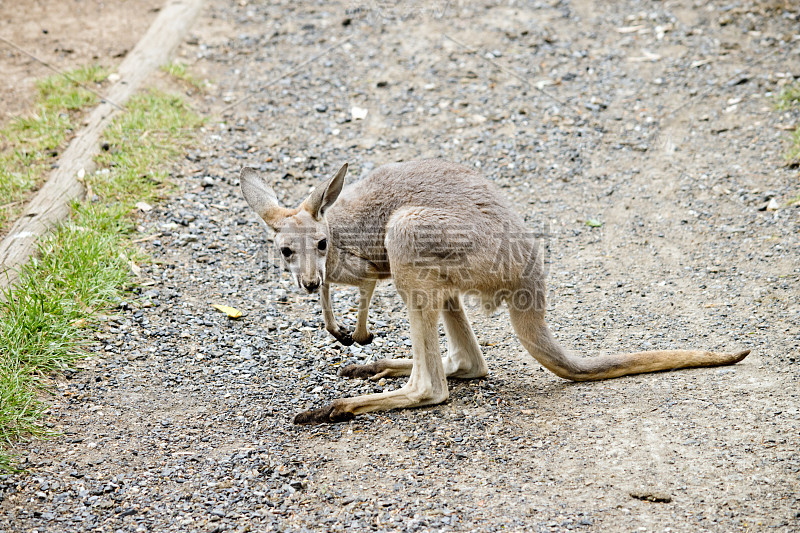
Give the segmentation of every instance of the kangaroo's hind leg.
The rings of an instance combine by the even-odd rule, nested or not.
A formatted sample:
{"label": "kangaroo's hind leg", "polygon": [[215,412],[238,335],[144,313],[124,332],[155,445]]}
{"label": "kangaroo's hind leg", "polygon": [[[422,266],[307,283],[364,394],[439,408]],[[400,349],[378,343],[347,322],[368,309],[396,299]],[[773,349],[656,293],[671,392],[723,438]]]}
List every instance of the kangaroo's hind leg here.
{"label": "kangaroo's hind leg", "polygon": [[428,302],[422,305],[416,305],[404,296],[408,308],[413,354],[412,366],[408,382],[401,388],[393,391],[350,398],[339,399],[324,407],[303,412],[295,417],[294,422],[298,424],[314,424],[346,421],[361,413],[399,408],[433,405],[446,401],[448,397],[447,383],[443,368],[438,339],[438,303]]}
{"label": "kangaroo's hind leg", "polygon": [[443,320],[448,342],[448,352],[443,362],[447,377],[466,379],[482,378],[488,374],[488,368],[481,352],[479,344],[462,305],[460,296],[456,295],[446,300],[442,311]]}
{"label": "kangaroo's hind leg", "polygon": [[[441,312],[448,341],[448,353],[443,359],[444,370],[448,378],[472,379],[484,377],[488,374],[488,368],[481,352],[480,347],[463,308],[460,297],[456,295],[446,299]],[[350,365],[340,370],[340,376],[375,380],[385,377],[407,376],[411,374],[412,360],[408,359],[381,359],[372,363]]]}
{"label": "kangaroo's hind leg", "polygon": [[429,239],[431,227],[438,227],[442,220],[441,214],[431,214],[424,207],[408,210],[400,210],[392,216],[387,227],[385,245],[397,289],[408,310],[413,357],[410,363],[410,378],[402,388],[393,391],[336,400],[327,406],[298,414],[294,423],[310,424],[348,420],[361,413],[398,408],[415,407],[439,404],[447,400],[449,393],[440,348],[438,332],[438,320],[446,298],[452,297],[455,291],[443,275],[444,271],[419,245]]}

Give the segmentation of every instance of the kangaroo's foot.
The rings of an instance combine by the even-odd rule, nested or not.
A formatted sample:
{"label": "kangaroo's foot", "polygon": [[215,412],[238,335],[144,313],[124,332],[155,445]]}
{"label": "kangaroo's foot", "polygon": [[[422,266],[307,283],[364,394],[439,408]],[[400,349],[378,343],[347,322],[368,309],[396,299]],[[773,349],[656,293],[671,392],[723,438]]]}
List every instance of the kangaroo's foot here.
{"label": "kangaroo's foot", "polygon": [[374,336],[371,332],[361,333],[357,331],[353,332],[352,334],[343,328],[338,328],[334,330],[328,330],[339,342],[345,346],[350,346],[355,342],[361,345],[365,345],[369,344],[373,341]]}
{"label": "kangaroo's foot", "polygon": [[336,338],[338,342],[345,346],[349,346],[353,344],[354,340],[350,333],[346,330],[342,328],[338,328],[334,329],[327,329],[328,332]]}
{"label": "kangaroo's foot", "polygon": [[[368,364],[355,364],[344,367],[338,372],[341,377],[377,380],[386,377],[410,376],[414,361],[410,359],[382,359]],[[443,359],[444,370],[447,377],[466,380],[484,378],[488,373],[488,367],[480,354],[478,360],[467,360],[463,358],[455,357],[451,355]]]}
{"label": "kangaroo's foot", "polygon": [[364,332],[360,332],[357,328],[352,335],[353,340],[357,343],[361,345],[366,345],[370,344],[374,339],[374,334],[367,330]]}
{"label": "kangaroo's foot", "polygon": [[343,368],[338,372],[341,377],[377,380],[384,377],[393,377],[406,376],[410,375],[413,364],[412,359],[382,359],[369,364],[359,364],[349,365]]}
{"label": "kangaroo's foot", "polygon": [[396,408],[404,408],[434,405],[445,402],[448,398],[448,393],[445,381],[434,383],[428,381],[424,384],[410,382],[401,388],[393,391],[335,400],[327,406],[302,412],[295,416],[293,423],[303,425],[342,422],[353,419],[357,415],[377,411],[384,411]]}
{"label": "kangaroo's foot", "polygon": [[323,407],[302,412],[296,415],[293,422],[299,425],[307,425],[327,423],[345,422],[354,418],[355,414],[351,412],[345,411],[337,407],[337,401]]}

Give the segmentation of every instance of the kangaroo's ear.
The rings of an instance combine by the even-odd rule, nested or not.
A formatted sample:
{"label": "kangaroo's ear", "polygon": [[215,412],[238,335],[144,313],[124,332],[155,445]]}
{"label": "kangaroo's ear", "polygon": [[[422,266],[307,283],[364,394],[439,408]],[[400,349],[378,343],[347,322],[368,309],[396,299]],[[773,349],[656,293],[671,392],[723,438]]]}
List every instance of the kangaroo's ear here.
{"label": "kangaroo's ear", "polygon": [[342,190],[344,182],[344,178],[347,172],[348,165],[346,162],[335,175],[325,183],[318,185],[304,203],[305,209],[309,211],[315,219],[319,220],[323,217],[326,210],[335,202]]}
{"label": "kangaroo's ear", "polygon": [[249,167],[243,167],[240,173],[240,184],[243,195],[250,207],[269,225],[274,228],[278,221],[283,217],[285,209],[280,206],[275,193],[256,169]]}

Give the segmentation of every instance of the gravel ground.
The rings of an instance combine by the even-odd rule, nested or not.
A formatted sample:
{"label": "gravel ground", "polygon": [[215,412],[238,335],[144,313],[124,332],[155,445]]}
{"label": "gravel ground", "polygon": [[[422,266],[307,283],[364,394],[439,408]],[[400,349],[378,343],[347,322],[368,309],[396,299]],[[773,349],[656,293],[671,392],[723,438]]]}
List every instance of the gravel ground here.
{"label": "gravel ground", "polygon": [[[235,3],[214,0],[183,50],[195,70],[215,81],[197,104],[212,116],[200,144],[173,170],[180,192],[142,218],[146,250],[156,261],[143,267],[141,290],[122,303],[97,334],[93,357],[82,370],[57,381],[48,420],[63,436],[21,448],[27,472],[0,480],[0,529],[11,531],[245,531],[250,530],[525,531],[797,531],[800,526],[800,424],[798,416],[800,208],[785,205],[798,191],[797,171],[784,166],[786,127],[798,121],[797,114],[775,111],[771,95],[800,74],[800,11],[788,2],[589,1],[413,3],[404,9],[378,3]],[[349,161],[352,180],[382,163],[421,157],[442,157],[477,167],[499,184],[536,231],[547,234],[550,322],[561,343],[585,354],[676,347],[754,350],[737,366],[635,376],[598,383],[568,383],[543,370],[518,344],[504,311],[488,318],[470,310],[491,370],[488,379],[451,382],[451,399],[441,406],[368,415],[338,426],[295,427],[294,414],[340,397],[400,387],[400,379],[373,383],[336,377],[339,366],[410,353],[407,319],[391,283],[378,288],[370,314],[376,342],[367,347],[341,347],[324,331],[317,298],[297,291],[279,265],[267,234],[239,196],[237,173],[245,163],[274,175],[279,197],[294,205],[317,181]],[[355,291],[343,287],[334,294],[337,313],[351,328],[355,320]],[[345,38],[350,41],[295,74],[269,86],[271,80]],[[246,314],[232,321],[210,304],[232,305]],[[353,107],[369,111],[364,119],[353,119]],[[475,55],[445,35],[480,50]],[[225,105],[250,97],[226,113]]]}

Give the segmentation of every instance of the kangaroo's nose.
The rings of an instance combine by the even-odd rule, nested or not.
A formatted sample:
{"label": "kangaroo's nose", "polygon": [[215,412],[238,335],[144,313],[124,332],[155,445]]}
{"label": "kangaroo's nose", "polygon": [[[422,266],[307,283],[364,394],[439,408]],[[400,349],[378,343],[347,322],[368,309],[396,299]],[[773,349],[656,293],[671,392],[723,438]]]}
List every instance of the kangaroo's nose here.
{"label": "kangaroo's nose", "polygon": [[315,281],[311,282],[304,282],[303,284],[308,293],[312,293],[316,292],[320,285],[319,281]]}

